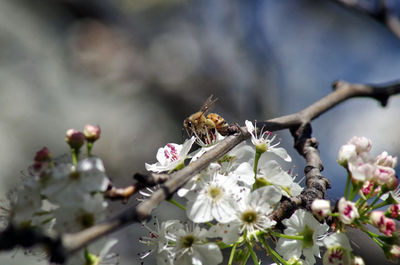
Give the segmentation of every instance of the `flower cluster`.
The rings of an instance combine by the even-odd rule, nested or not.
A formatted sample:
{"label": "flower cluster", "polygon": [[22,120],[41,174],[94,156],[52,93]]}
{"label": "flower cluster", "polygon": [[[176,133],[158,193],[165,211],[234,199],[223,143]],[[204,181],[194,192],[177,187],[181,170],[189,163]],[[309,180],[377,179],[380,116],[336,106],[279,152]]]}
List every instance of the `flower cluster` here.
{"label": "flower cluster", "polygon": [[[374,158],[370,153],[372,142],[364,137],[354,137],[338,151],[338,163],[347,170],[348,176],[344,195],[331,207],[330,201],[321,199],[314,200],[309,211],[299,208],[288,218],[278,223],[276,217],[282,202],[302,194],[303,189],[289,171],[283,169],[282,164],[291,162],[291,157],[271,132],[258,128],[247,120],[246,127],[251,137],[251,143],[243,142],[191,178],[176,194],[186,205],[181,204],[171,198],[167,201],[185,211],[188,221],[170,220],[159,223],[157,219],[152,228],[144,224],[150,235],[141,237],[139,241],[151,249],[141,256],[142,259],[153,252],[159,265],[187,264],[206,265],[222,264],[223,258],[222,249],[231,249],[228,265],[238,262],[245,265],[250,258],[255,265],[262,263],[257,254],[262,247],[275,264],[290,265],[315,264],[318,257],[325,265],[342,264],[347,265],[364,264],[362,258],[354,255],[346,234],[348,227],[360,229],[381,247],[388,259],[395,261],[400,257],[399,234],[394,220],[400,220],[400,205],[399,184],[394,170],[398,159],[384,152]],[[40,229],[49,233],[74,233],[90,227],[104,220],[108,204],[104,198],[104,193],[111,184],[101,159],[92,155],[93,144],[100,138],[100,127],[87,125],[83,133],[73,129],[67,131],[65,140],[70,147],[71,157],[54,158],[46,147],[37,152],[21,186],[0,205],[0,224],[7,222],[16,228]],[[195,135],[181,144],[169,143],[159,149],[156,156],[157,162],[144,165],[148,171],[169,173],[179,170],[200,158],[204,154],[219,145],[225,137],[213,131],[211,137]],[[117,240],[111,239],[96,242],[69,258],[68,264],[83,265],[117,264],[118,256],[108,253]],[[81,149],[86,144],[86,157],[81,156]],[[371,232],[368,226],[374,226],[380,233]],[[151,196],[151,188],[148,192],[140,191],[145,196]],[[197,150],[190,152],[196,142],[198,146]],[[321,256],[321,247],[326,250]],[[329,220],[329,227],[325,220]]]}
{"label": "flower cluster", "polygon": [[[104,220],[108,203],[104,200],[103,193],[107,188],[109,183],[102,160],[98,157],[92,156],[91,151],[93,144],[100,136],[100,130],[98,126],[86,125],[84,133],[71,129],[66,132],[66,142],[71,147],[72,158],[63,157],[54,159],[46,146],[36,153],[33,164],[29,167],[28,172],[24,177],[22,185],[16,191],[9,204],[10,208],[6,209],[9,223],[16,227],[34,229],[41,229],[48,233],[70,233],[77,232],[92,226]],[[96,265],[102,262],[116,260],[114,255],[107,255],[108,250],[115,244],[116,240],[95,243],[85,250],[74,255],[68,262],[74,265]],[[81,147],[87,142],[87,158],[79,157]],[[99,251],[103,245],[103,250]]]}
{"label": "flower cluster", "polygon": [[[176,194],[186,199],[186,205],[181,205],[173,199],[168,200],[185,210],[190,224],[183,224],[176,220],[165,221],[159,225],[157,220],[155,229],[151,229],[148,237],[141,238],[141,242],[152,248],[141,257],[156,252],[158,264],[220,264],[222,260],[221,249],[231,248],[230,264],[235,260],[245,264],[250,257],[256,265],[260,263],[253,248],[260,246],[264,248],[274,260],[287,264],[304,259],[307,264],[315,264],[315,257],[321,257],[319,249],[323,244],[322,239],[329,227],[325,224],[321,224],[308,212],[299,209],[288,219],[283,222],[286,227],[283,234],[275,231],[276,222],[273,217],[274,211],[278,208],[283,197],[291,197],[299,195],[302,189],[293,176],[282,168],[280,163],[290,162],[291,158],[283,147],[278,147],[279,142],[275,142],[276,136],[267,131],[258,130],[251,122],[246,121],[247,130],[252,135],[251,144],[245,143],[240,144],[220,159],[211,164],[191,179]],[[190,164],[203,154],[217,145],[224,138],[219,135],[211,141],[205,141],[192,137],[181,145],[170,143],[157,151],[158,162],[152,165],[146,164],[147,169],[156,172],[178,170],[185,164]],[[200,148],[189,155],[189,151],[194,143],[201,143]],[[276,237],[280,238],[275,246],[267,239]],[[171,159],[172,152],[176,157]]]}
{"label": "flower cluster", "polygon": [[[328,251],[324,258],[324,264],[349,264],[350,257],[348,253],[351,249],[345,234],[347,225],[361,230],[365,233],[382,248],[387,258],[393,261],[397,261],[400,256],[399,238],[396,229],[395,219],[399,220],[399,213],[400,199],[398,195],[398,180],[395,174],[394,168],[397,163],[397,157],[390,156],[387,152],[383,152],[375,158],[370,154],[372,144],[370,139],[363,137],[353,137],[348,143],[340,148],[338,155],[338,163],[347,169],[348,175],[346,188],[343,196],[337,203],[335,209],[331,212],[329,201],[319,200],[314,201],[312,205],[313,213],[321,219],[329,215],[333,216],[334,227],[338,233],[335,240],[330,239],[327,245]],[[374,233],[368,229],[368,224],[375,227],[383,234],[378,234]],[[385,212],[378,209],[385,206],[389,206]],[[331,242],[335,241],[337,246]]]}
{"label": "flower cluster", "polygon": [[[398,159],[384,152],[374,159],[370,154],[372,142],[364,137],[354,137],[339,150],[338,162],[348,170],[347,186],[344,195],[332,208],[329,200],[315,200],[311,205],[312,213],[301,209],[295,211],[290,218],[282,221],[284,228],[283,233],[277,231],[273,213],[280,205],[282,198],[298,196],[302,190],[300,186],[288,172],[282,169],[280,163],[292,161],[285,149],[278,147],[279,142],[274,142],[277,136],[257,128],[250,122],[246,120],[246,127],[251,136],[251,145],[244,143],[240,144],[219,160],[213,163],[190,180],[176,194],[186,199],[186,206],[180,205],[171,198],[170,202],[184,209],[191,225],[184,225],[176,220],[163,222],[155,231],[150,229],[150,236],[140,241],[153,248],[143,256],[156,251],[158,264],[218,264],[222,262],[221,249],[232,248],[228,265],[235,260],[244,265],[250,257],[254,264],[261,264],[254,249],[263,247],[276,264],[316,264],[316,258],[322,258],[323,265],[340,264],[364,264],[362,258],[354,255],[346,234],[346,226],[358,228],[363,231],[382,247],[388,259],[395,260],[400,256],[400,249],[394,219],[400,220],[400,198],[397,190],[398,182],[394,170]],[[158,163],[151,165],[146,164],[146,168],[155,172],[177,170],[185,165],[193,162],[206,152],[216,146],[223,137],[219,135],[206,143],[200,139],[191,138],[182,145],[168,144],[157,153]],[[200,148],[190,155],[189,152],[194,142],[201,143]],[[383,235],[378,235],[368,230],[368,224],[376,227]],[[324,221],[329,215],[332,225],[329,233],[329,227]],[[389,204],[391,206],[384,212],[376,209]],[[320,250],[321,245],[327,250],[321,257]],[[174,151],[175,158],[170,159],[170,155]],[[204,255],[206,249],[210,255]],[[385,200],[379,204],[379,199]]]}

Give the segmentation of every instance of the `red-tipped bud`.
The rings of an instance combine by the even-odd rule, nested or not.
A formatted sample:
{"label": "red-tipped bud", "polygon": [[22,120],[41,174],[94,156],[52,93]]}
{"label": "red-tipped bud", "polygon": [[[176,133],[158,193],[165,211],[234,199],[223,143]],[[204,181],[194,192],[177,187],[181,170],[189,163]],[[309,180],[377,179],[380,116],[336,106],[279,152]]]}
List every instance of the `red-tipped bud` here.
{"label": "red-tipped bud", "polygon": [[393,219],[385,217],[384,212],[380,211],[372,211],[370,215],[370,220],[372,224],[373,225],[379,229],[379,231],[383,233],[388,236],[392,236],[392,233],[396,230],[395,225],[395,223]]}
{"label": "red-tipped bud", "polygon": [[83,145],[85,141],[85,137],[84,134],[74,129],[69,129],[66,133],[66,141],[69,145],[70,147],[74,149],[78,149]]}
{"label": "red-tipped bud", "polygon": [[392,204],[388,209],[386,214],[385,214],[386,216],[394,218],[399,220],[400,218],[400,204]]}
{"label": "red-tipped bud", "polygon": [[43,162],[50,161],[51,159],[50,152],[48,148],[47,147],[43,147],[42,149],[37,152],[34,158],[34,161],[37,162]]}
{"label": "red-tipped bud", "polygon": [[331,213],[330,206],[330,201],[326,200],[325,200],[318,199],[314,200],[311,206],[312,211],[314,215],[318,217],[319,220],[322,220]]}
{"label": "red-tipped bud", "polygon": [[99,126],[96,126],[90,125],[89,124],[85,126],[84,130],[84,134],[86,138],[87,141],[92,142],[96,141],[100,136],[101,132],[101,130]]}

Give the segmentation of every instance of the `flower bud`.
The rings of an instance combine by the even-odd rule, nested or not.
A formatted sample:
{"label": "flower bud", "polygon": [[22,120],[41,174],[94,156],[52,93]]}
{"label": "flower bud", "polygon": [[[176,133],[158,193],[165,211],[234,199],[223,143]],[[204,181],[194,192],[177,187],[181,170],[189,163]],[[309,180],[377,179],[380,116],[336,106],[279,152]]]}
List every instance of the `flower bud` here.
{"label": "flower bud", "polygon": [[66,133],[66,137],[65,139],[69,146],[74,149],[78,149],[83,145],[85,141],[85,137],[83,133],[79,132],[74,129],[69,129]]}
{"label": "flower bud", "polygon": [[358,183],[362,182],[363,183],[368,180],[370,180],[374,177],[374,173],[376,169],[376,167],[374,159],[372,159],[368,153],[362,153],[362,154],[355,156],[353,156],[349,159],[348,164],[348,168],[351,174],[351,178],[353,183]]}
{"label": "flower bud", "polygon": [[385,151],[383,152],[377,156],[376,161],[377,165],[394,168],[396,166],[397,162],[397,157],[394,157],[390,155]]}
{"label": "flower bud", "polygon": [[357,154],[355,145],[350,144],[346,144],[346,145],[341,146],[340,150],[339,148],[338,156],[337,160],[339,164],[345,167],[347,167],[348,159],[349,161],[350,157],[358,155]]}
{"label": "flower bud", "polygon": [[331,210],[330,209],[330,201],[326,200],[325,200],[318,199],[314,200],[311,206],[311,208],[313,212],[314,215],[318,217],[319,220],[321,220],[330,214]]}
{"label": "flower bud", "polygon": [[372,145],[371,140],[365,137],[358,137],[354,136],[349,140],[348,144],[351,144],[355,146],[357,154],[359,154],[365,152],[369,152],[371,149]]}
{"label": "flower bud", "polygon": [[375,170],[374,173],[374,178],[373,178],[375,183],[382,186],[387,186],[391,187],[395,181],[396,178],[394,169],[390,167],[380,166],[378,165]]}
{"label": "flower bud", "polygon": [[50,161],[51,159],[50,152],[48,148],[47,147],[43,147],[42,149],[37,152],[34,158],[34,161],[37,162],[43,162]]}
{"label": "flower bud", "polygon": [[388,216],[396,219],[400,219],[400,204],[392,204],[388,209],[386,216]]}
{"label": "flower bud", "polygon": [[355,219],[359,217],[359,214],[357,209],[355,203],[348,201],[344,198],[343,197],[339,200],[338,204],[339,218],[344,224],[351,224],[354,220]]}
{"label": "flower bud", "polygon": [[385,217],[384,212],[380,211],[372,211],[370,215],[370,220],[373,226],[377,227],[379,230],[381,232],[388,236],[392,236],[392,234],[395,230],[395,224],[394,220],[389,218]]}
{"label": "flower bud", "polygon": [[374,189],[375,184],[373,183],[375,182],[371,181],[367,180],[367,182],[366,180],[361,188],[361,192],[365,195],[369,195],[372,191],[372,195],[375,196],[379,194],[380,190],[380,188],[379,187]]}
{"label": "flower bud", "polygon": [[83,132],[85,136],[87,141],[92,142],[96,141],[100,136],[101,130],[99,126],[95,126],[91,125],[87,124],[89,125],[86,125]]}

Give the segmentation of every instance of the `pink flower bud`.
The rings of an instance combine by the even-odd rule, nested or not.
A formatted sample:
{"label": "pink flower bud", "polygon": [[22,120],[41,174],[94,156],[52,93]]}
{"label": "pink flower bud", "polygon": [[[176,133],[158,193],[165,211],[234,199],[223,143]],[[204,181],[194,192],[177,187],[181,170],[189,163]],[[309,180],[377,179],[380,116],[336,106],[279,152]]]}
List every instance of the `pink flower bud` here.
{"label": "pink flower bud", "polygon": [[321,220],[330,214],[331,210],[330,209],[330,202],[329,200],[325,200],[318,199],[314,200],[311,206],[311,208],[313,212],[313,214],[319,218]]}
{"label": "pink flower bud", "polygon": [[356,156],[357,154],[355,145],[350,144],[346,144],[346,145],[341,146],[340,150],[339,148],[338,156],[337,160],[339,164],[345,167],[347,166],[348,160],[351,158],[349,157]]}
{"label": "pink flower bud", "polygon": [[51,160],[50,152],[48,148],[47,147],[43,147],[42,149],[37,152],[34,158],[34,161],[37,162],[45,162]]}
{"label": "pink flower bud", "polygon": [[349,140],[348,144],[351,144],[355,146],[357,154],[359,154],[365,152],[369,152],[371,149],[372,145],[371,140],[365,137],[357,137],[355,136]]}
{"label": "pink flower bud", "polygon": [[396,229],[394,220],[389,218],[385,217],[384,212],[380,211],[372,211],[370,215],[370,220],[372,224],[373,225],[379,229],[379,231],[383,233],[388,236],[392,236],[392,234]]}
{"label": "pink flower bud", "polygon": [[87,124],[89,125],[86,125],[83,132],[85,136],[87,141],[92,142],[96,141],[100,136],[101,130],[99,126],[95,126],[91,125]]}
{"label": "pink flower bud", "polygon": [[397,219],[400,217],[400,204],[393,204],[388,208],[388,212],[391,217]]}
{"label": "pink flower bud", "polygon": [[377,156],[376,161],[377,165],[394,168],[396,166],[397,162],[397,157],[394,157],[390,155],[385,151],[383,152]]}
{"label": "pink flower bud", "polygon": [[70,147],[74,149],[78,149],[83,145],[85,141],[85,137],[83,133],[79,132],[74,129],[68,129],[66,133],[66,139],[65,137],[66,142],[70,145]]}
{"label": "pink flower bud", "polygon": [[390,167],[380,166],[378,165],[375,170],[374,173],[374,177],[373,179],[376,184],[383,186],[392,186],[395,178],[396,178],[394,169]]}
{"label": "pink flower bud", "polygon": [[365,195],[369,195],[372,191],[372,195],[374,196],[377,196],[381,190],[381,188],[380,187],[376,187],[374,190],[374,182],[372,181],[365,181],[362,187],[361,188],[361,192]]}
{"label": "pink flower bud", "polygon": [[345,224],[351,224],[354,220],[355,219],[359,217],[359,214],[357,209],[355,203],[348,201],[344,198],[343,197],[339,200],[338,205],[339,219]]}

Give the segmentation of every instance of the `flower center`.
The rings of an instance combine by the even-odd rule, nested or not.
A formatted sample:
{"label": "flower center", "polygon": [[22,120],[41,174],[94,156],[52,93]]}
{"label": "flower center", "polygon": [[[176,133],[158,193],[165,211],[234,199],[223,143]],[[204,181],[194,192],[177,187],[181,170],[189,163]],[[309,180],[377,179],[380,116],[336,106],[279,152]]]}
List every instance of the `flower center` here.
{"label": "flower center", "polygon": [[182,237],[181,241],[183,248],[189,248],[195,243],[196,239],[197,238],[193,235],[187,235],[183,237]]}
{"label": "flower center", "polygon": [[342,249],[340,248],[334,248],[336,249],[331,249],[329,256],[329,263],[332,264],[342,264],[343,262],[343,256]]}
{"label": "flower center", "polygon": [[253,224],[257,222],[258,216],[256,211],[252,210],[247,210],[243,212],[241,218],[242,221],[247,224]]}
{"label": "flower center", "polygon": [[211,186],[210,188],[209,186],[208,192],[209,196],[214,200],[212,201],[216,201],[221,198],[223,194],[223,190],[220,187],[216,186]]}
{"label": "flower center", "polygon": [[353,210],[351,205],[347,205],[344,210],[343,212],[345,216],[349,217],[350,219],[351,215],[351,214]]}
{"label": "flower center", "polygon": [[303,235],[303,241],[302,245],[303,249],[305,248],[312,247],[314,245],[313,236],[314,231],[311,229],[306,225],[301,235]]}
{"label": "flower center", "polygon": [[169,144],[165,145],[168,147],[164,149],[164,156],[169,160],[172,162],[178,160],[178,153],[176,149],[173,145],[169,143]]}
{"label": "flower center", "polygon": [[94,215],[90,213],[84,212],[78,218],[78,222],[81,226],[83,228],[87,228],[93,226],[95,223],[95,219]]}

